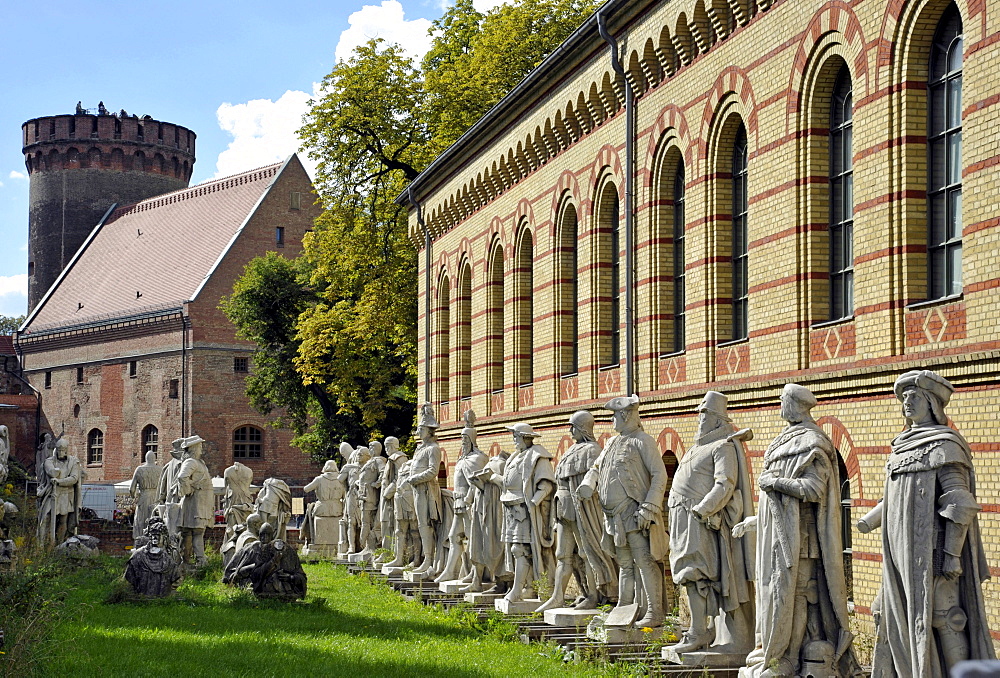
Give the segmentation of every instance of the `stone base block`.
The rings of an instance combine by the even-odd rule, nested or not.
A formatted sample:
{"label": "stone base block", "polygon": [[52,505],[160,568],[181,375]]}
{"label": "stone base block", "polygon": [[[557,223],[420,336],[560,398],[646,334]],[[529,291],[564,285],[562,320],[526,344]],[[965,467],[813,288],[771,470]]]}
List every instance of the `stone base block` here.
{"label": "stone base block", "polygon": [[439,590],[444,593],[458,593],[470,584],[461,580],[450,580],[448,581],[440,582],[438,585]]}
{"label": "stone base block", "polygon": [[545,610],[543,614],[545,623],[551,625],[559,627],[585,627],[591,619],[601,611],[597,610],[579,610],[571,608],[555,608],[553,609]]}
{"label": "stone base block", "polygon": [[[659,639],[662,635],[664,631],[663,627],[654,628],[649,631],[644,631],[639,628],[632,626],[603,626],[601,630],[605,636],[598,638],[591,638],[610,644],[632,644],[641,645]],[[588,629],[588,637],[590,637],[590,629]]]}
{"label": "stone base block", "polygon": [[386,564],[382,566],[381,571],[382,574],[391,577],[401,576],[404,572],[404,568],[401,566],[391,566]]}
{"label": "stone base block", "polygon": [[543,602],[539,599],[528,599],[515,602],[511,602],[505,598],[501,597],[494,601],[495,609],[505,614],[526,614],[534,612]]}
{"label": "stone base block", "polygon": [[418,582],[426,580],[431,578],[427,573],[423,572],[417,572],[410,570],[412,571],[404,571],[403,574],[404,581],[411,582]]}
{"label": "stone base block", "polygon": [[336,517],[332,517],[320,516],[313,519],[313,525],[314,533],[312,536],[314,542],[322,544],[333,544],[335,550],[339,541],[339,531],[340,519]]}
{"label": "stone base block", "polygon": [[335,559],[338,557],[337,544],[309,544],[302,547],[300,554],[303,558],[312,560],[323,559]]}
{"label": "stone base block", "polygon": [[353,563],[369,562],[372,558],[372,552],[362,552],[358,553],[349,554],[347,557],[348,562]]}
{"label": "stone base block", "polygon": [[464,601],[476,605],[490,604],[503,596],[505,594],[478,592],[469,592],[464,595]]}
{"label": "stone base block", "polygon": [[713,668],[737,668],[745,666],[747,653],[712,652],[711,648],[704,650],[679,654],[670,647],[664,647],[661,652],[662,658],[671,663],[686,666]]}

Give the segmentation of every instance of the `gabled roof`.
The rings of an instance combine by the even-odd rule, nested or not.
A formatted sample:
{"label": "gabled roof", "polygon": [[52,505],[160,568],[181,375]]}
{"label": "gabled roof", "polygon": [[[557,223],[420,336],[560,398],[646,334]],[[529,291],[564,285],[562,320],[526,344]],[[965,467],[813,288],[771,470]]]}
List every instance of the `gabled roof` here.
{"label": "gabled roof", "polygon": [[5,356],[12,356],[16,355],[13,343],[13,337],[10,335],[0,335],[0,355]]}
{"label": "gabled roof", "polygon": [[284,168],[293,160],[294,155],[284,162],[208,182],[126,206],[114,207],[96,227],[23,325],[22,334],[30,334],[102,321],[179,310],[186,301],[192,301]]}

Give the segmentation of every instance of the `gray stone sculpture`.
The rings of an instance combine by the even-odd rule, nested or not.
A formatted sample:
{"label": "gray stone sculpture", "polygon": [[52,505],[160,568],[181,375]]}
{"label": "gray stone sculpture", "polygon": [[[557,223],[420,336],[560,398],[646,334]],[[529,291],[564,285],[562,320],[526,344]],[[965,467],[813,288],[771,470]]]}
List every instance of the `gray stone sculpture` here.
{"label": "gray stone sculpture", "polygon": [[271,477],[264,481],[254,503],[254,512],[260,514],[264,522],[271,524],[275,531],[276,538],[282,540],[286,539],[287,524],[291,515],[291,492],[286,482],[280,479]]}
{"label": "gray stone sculpture", "polygon": [[4,425],[0,425],[0,485],[4,484],[8,476],[9,471],[8,467],[10,452],[10,445],[8,427]]}
{"label": "gray stone sculpture", "polygon": [[89,535],[74,535],[69,537],[55,548],[55,553],[60,556],[68,559],[72,561],[80,562],[92,560],[99,555],[99,539]]}
{"label": "gray stone sculpture", "polygon": [[619,601],[605,622],[606,628],[626,629],[633,625],[639,628],[660,628],[664,619],[664,561],[667,554],[667,543],[662,506],[667,480],[666,470],[653,438],[642,429],[639,414],[639,397],[634,395],[614,398],[604,406],[614,413],[614,426],[618,434],[610,440],[576,492],[581,500],[589,499],[596,490],[605,518],[605,548],[615,553],[619,568]]}
{"label": "gray stone sculpture", "polygon": [[388,562],[393,556],[387,554],[395,549],[395,525],[393,499],[391,495],[387,496],[388,487],[394,488],[398,478],[398,471],[407,457],[399,452],[399,441],[395,436],[390,436],[385,439],[384,445],[387,457],[380,480],[379,504],[378,515],[381,532],[381,547],[387,553],[376,559],[376,562]]}
{"label": "gray stone sculpture", "polygon": [[437,531],[442,519],[442,507],[441,488],[437,481],[438,473],[441,461],[441,452],[436,439],[437,421],[430,403],[425,403],[421,409],[417,432],[421,442],[418,446],[411,461],[408,477],[402,482],[403,486],[412,488],[414,505],[421,543],[422,561],[414,572],[432,579],[437,573],[434,569],[434,562],[436,557]]}
{"label": "gray stone sculpture", "polygon": [[[670,564],[674,583],[685,588],[690,606],[692,623],[681,641],[672,648],[678,655],[706,649],[714,653],[740,655],[740,664],[754,644],[753,582],[755,546],[752,533],[741,538],[732,537],[733,527],[754,513],[744,440],[753,439],[749,428],[737,432],[728,415],[726,395],[710,390],[698,406],[699,424],[694,444],[681,459],[673,480],[668,500],[670,527]],[[708,624],[710,617],[715,619],[714,631]]]}
{"label": "gray stone sculpture", "polygon": [[37,473],[38,477],[37,494],[39,501],[37,537],[41,545],[50,545],[62,544],[68,536],[76,535],[82,496],[82,485],[85,475],[82,466],[76,456],[68,454],[69,442],[61,437],[56,443],[52,455],[47,458]]}
{"label": "gray stone sculpture", "polygon": [[505,464],[503,475],[503,492],[500,498],[503,508],[503,524],[500,537],[505,549],[506,569],[514,573],[513,583],[504,597],[510,603],[522,602],[525,587],[551,576],[554,571],[552,503],[556,484],[552,460],[553,455],[535,442],[537,435],[528,423],[518,423],[506,429],[512,433],[515,449]]}
{"label": "gray stone sculpture", "polygon": [[183,563],[190,564],[193,555],[195,566],[204,566],[207,562],[204,550],[204,531],[214,523],[214,492],[210,474],[202,458],[204,440],[198,434],[184,439],[181,444],[182,460],[177,475],[176,486],[180,498],[179,529],[181,538]]}
{"label": "gray stone sculpture", "polygon": [[893,527],[882,531],[883,581],[875,608],[878,630],[872,670],[873,678],[947,676],[958,662],[971,659],[995,659],[981,583],[990,576],[978,524],[975,474],[970,447],[962,435],[948,426],[945,410],[955,388],[944,378],[929,370],[914,370],[901,375],[894,385],[895,396],[900,400],[907,429],[892,441],[892,452],[887,460],[884,500],[857,525],[865,533],[883,524]]}
{"label": "gray stone sculpture", "polygon": [[173,591],[181,580],[180,555],[170,536],[166,524],[158,517],[153,517],[147,520],[142,535],[136,539],[136,545],[127,561],[124,578],[132,587],[136,595],[146,597],[164,597]]}
{"label": "gray stone sculpture", "polygon": [[137,499],[133,519],[133,539],[136,539],[144,533],[146,522],[150,517],[156,503],[158,486],[162,469],[156,464],[156,453],[151,451],[145,454],[145,462],[137,467],[134,472],[129,491],[131,496]]}
{"label": "gray stone sculpture", "polygon": [[[747,658],[747,667],[740,670],[741,678],[772,678],[805,675],[824,663],[834,667],[834,674],[810,673],[814,675],[856,676],[860,670],[853,651],[847,615],[847,600],[842,549],[838,455],[828,436],[817,426],[809,412],[818,402],[809,390],[797,384],[786,384],[781,396],[781,416],[789,425],[767,448],[758,484],[761,494],[758,503],[756,573],[757,595],[756,631],[758,646]],[[743,533],[746,521],[734,527],[734,534]]]}
{"label": "gray stone sculpture", "polygon": [[253,470],[240,462],[236,462],[225,470],[223,474],[225,486],[225,493],[223,499],[223,509],[227,527],[227,536],[236,525],[245,524],[247,517],[253,510],[253,495],[252,488]]}
{"label": "gray stone sculpture", "polygon": [[501,449],[499,454],[489,459],[483,469],[469,478],[472,488],[471,510],[468,549],[473,572],[472,580],[464,592],[473,593],[482,591],[484,582],[493,582],[487,593],[505,594],[509,590],[514,574],[506,568],[505,549],[500,539],[503,525],[503,506],[500,500],[502,492],[504,468],[510,453]]}
{"label": "gray stone sculpture", "polygon": [[[463,562],[468,560],[467,545],[471,524],[470,508],[472,500],[472,486],[470,478],[481,471],[485,467],[488,457],[476,446],[475,413],[470,409],[464,413],[465,425],[461,432],[462,450],[454,469],[454,490],[453,519],[448,536],[449,544],[448,559],[442,571],[435,580],[441,582],[458,579],[462,576]],[[472,575],[470,571],[467,583],[471,583]]]}
{"label": "gray stone sculpture", "polygon": [[368,458],[362,458],[362,449],[367,455],[367,448],[360,447],[355,451],[348,443],[342,442],[340,449],[345,462],[341,467],[339,477],[345,488],[345,502],[343,516],[341,521],[342,529],[339,552],[342,556],[359,552],[362,503],[358,493],[358,479],[362,465],[366,462]]}
{"label": "gray stone sculpture", "polygon": [[233,562],[233,575],[229,583],[239,586],[249,586],[257,597],[291,600],[304,598],[306,594],[307,578],[295,550],[282,540],[274,538],[275,530],[271,525],[265,522],[260,529],[259,539],[239,551]]}
{"label": "gray stone sculpture", "polygon": [[164,520],[171,536],[179,536],[180,522],[180,496],[177,481],[177,476],[180,470],[181,463],[183,438],[172,440],[170,453],[171,459],[164,467],[161,473],[157,493],[158,512]]}
{"label": "gray stone sculpture", "polygon": [[247,518],[244,530],[240,531],[235,541],[232,555],[224,567],[222,582],[228,584],[233,584],[236,573],[236,564],[239,560],[239,555],[242,550],[255,542],[259,541],[259,531],[264,522],[258,513],[251,513]]}
{"label": "gray stone sculpture", "polygon": [[4,565],[10,563],[16,550],[15,542],[9,538],[10,534],[10,529],[19,511],[18,507],[13,503],[9,501],[0,502],[0,565]]}
{"label": "gray stone sculpture", "polygon": [[383,572],[388,568],[399,568],[416,563],[421,556],[421,546],[418,522],[414,505],[413,490],[408,481],[412,463],[404,454],[396,452],[390,459],[390,463],[398,467],[395,482],[390,484],[386,490],[393,503],[394,521],[394,558],[384,565]]}
{"label": "gray stone sculpture", "polygon": [[332,459],[325,462],[322,473],[304,487],[303,492],[315,492],[316,500],[307,506],[300,534],[304,542],[302,551],[303,555],[316,554],[323,556],[336,556],[340,522],[343,516],[344,506],[345,488],[339,477],[339,472],[336,462]]}
{"label": "gray stone sculpture", "polygon": [[609,553],[603,550],[602,541],[604,532],[603,515],[596,495],[585,500],[576,495],[581,483],[600,455],[601,450],[594,435],[594,418],[588,411],[578,411],[569,418],[570,433],[575,443],[561,456],[555,472],[557,486],[555,497],[555,556],[557,560],[552,596],[535,611],[562,608],[570,575],[575,574],[581,596],[571,607],[581,610],[595,609],[598,605],[618,598],[617,568]]}
{"label": "gray stone sculpture", "polygon": [[379,497],[381,489],[381,478],[385,465],[385,459],[382,455],[382,443],[376,440],[372,440],[367,448],[371,456],[363,465],[358,475],[357,487],[361,515],[359,540],[362,548],[361,552],[367,555],[373,552],[379,546],[379,534],[380,524],[378,520]]}

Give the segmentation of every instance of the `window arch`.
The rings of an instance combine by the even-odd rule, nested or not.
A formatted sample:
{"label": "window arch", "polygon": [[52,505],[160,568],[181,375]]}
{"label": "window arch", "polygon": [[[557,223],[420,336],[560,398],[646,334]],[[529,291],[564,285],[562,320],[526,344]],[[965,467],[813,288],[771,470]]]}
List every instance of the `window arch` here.
{"label": "window arch", "polygon": [[233,459],[258,459],[262,458],[262,451],[263,431],[255,426],[248,425],[235,429],[233,433]]}
{"label": "window arch", "polygon": [[503,374],[504,297],[503,290],[503,255],[502,248],[497,242],[493,247],[490,258],[487,287],[487,358],[488,382],[490,391],[494,393],[502,391],[504,387]]}
{"label": "window arch", "polygon": [[655,193],[651,198],[657,206],[656,247],[654,255],[654,273],[656,281],[655,304],[653,311],[657,318],[653,351],[661,356],[685,350],[685,223],[685,169],[680,150],[676,144],[667,142],[657,168]]}
{"label": "window arch", "polygon": [[456,379],[456,397],[460,399],[467,399],[471,397],[471,317],[472,297],[471,286],[472,270],[469,261],[465,260],[460,268],[457,286],[456,305],[456,349],[455,353],[456,361],[455,369]]}
{"label": "window arch", "polygon": [[151,424],[143,428],[141,435],[143,458],[147,453],[152,452],[158,455],[158,446],[159,436],[157,427]]}
{"label": "window arch", "polygon": [[731,192],[732,200],[732,340],[739,340],[748,338],[748,301],[749,291],[748,268],[748,151],[746,129],[741,121],[738,128],[733,142]]}
{"label": "window arch", "polygon": [[103,431],[95,428],[88,433],[87,444],[87,461],[88,465],[92,464],[97,465],[103,464],[104,438]]}
{"label": "window arch", "polygon": [[830,273],[830,310],[829,319],[834,320],[847,317],[853,314],[854,302],[853,233],[853,96],[851,76],[846,65],[842,65],[835,81],[830,108],[829,159],[829,189],[830,213],[829,217]]}
{"label": "window arch", "polygon": [[962,293],[962,115],[963,25],[957,9],[952,3],[944,13],[936,29],[931,49],[927,92],[928,104],[928,298],[935,299]]}
{"label": "window arch", "polygon": [[598,351],[599,366],[615,366],[620,364],[621,356],[621,269],[620,208],[618,190],[614,183],[609,181],[603,184],[599,196],[597,215],[598,249],[598,295],[601,300],[598,311],[599,344]]}
{"label": "window arch", "polygon": [[567,200],[561,213],[559,222],[557,255],[558,279],[559,322],[557,328],[559,372],[562,375],[571,375],[579,372],[579,315],[578,311],[579,297],[578,219],[575,205]]}
{"label": "window arch", "polygon": [[533,250],[533,238],[530,230],[524,226],[518,240],[514,277],[514,358],[515,380],[518,385],[527,385],[533,383]]}
{"label": "window arch", "polygon": [[450,314],[449,298],[450,294],[450,283],[447,274],[442,274],[439,280],[437,302],[435,310],[434,337],[434,353],[432,357],[433,373],[433,389],[435,400],[439,403],[444,403],[448,401],[449,364]]}

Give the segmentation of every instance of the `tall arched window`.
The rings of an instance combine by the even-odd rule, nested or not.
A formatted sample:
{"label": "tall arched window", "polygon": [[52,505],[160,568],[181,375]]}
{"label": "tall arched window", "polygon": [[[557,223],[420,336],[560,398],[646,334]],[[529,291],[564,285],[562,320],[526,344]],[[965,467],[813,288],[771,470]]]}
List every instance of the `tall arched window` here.
{"label": "tall arched window", "polygon": [[603,300],[599,313],[601,333],[599,334],[601,343],[598,354],[600,366],[613,366],[621,364],[621,263],[620,222],[619,200],[617,187],[609,182],[604,185],[599,198],[598,224],[599,242],[598,253],[600,265],[598,269],[599,278],[598,291]]}
{"label": "tall arched window", "polygon": [[471,303],[472,299],[471,286],[472,271],[469,262],[465,261],[460,269],[457,288],[456,305],[456,323],[455,327],[456,335],[456,398],[465,399],[471,397]]}
{"label": "tall arched window", "polygon": [[851,75],[847,67],[842,66],[835,82],[831,104],[829,149],[830,155],[830,214],[829,231],[830,253],[830,319],[835,320],[852,315],[854,306],[853,271],[853,180],[852,125],[853,111]]}
{"label": "tall arched window", "polygon": [[233,457],[236,459],[260,459],[262,456],[262,446],[263,434],[262,430],[253,426],[243,426],[234,430],[233,435]]}
{"label": "tall arched window", "polygon": [[450,308],[449,304],[450,294],[450,284],[447,275],[442,275],[439,280],[437,304],[435,309],[434,338],[434,354],[432,358],[434,387],[433,391],[435,399],[440,403],[446,403],[449,398],[448,390],[450,363],[449,357],[450,353]]}
{"label": "tall arched window", "polygon": [[748,158],[747,139],[745,126],[741,123],[736,133],[733,149],[732,178],[732,339],[736,340],[748,338],[748,205]]}
{"label": "tall arched window", "polygon": [[514,356],[515,380],[518,385],[526,385],[533,382],[533,240],[530,230],[523,228],[519,239],[514,272],[514,313],[515,317],[514,336]]}
{"label": "tall arched window", "polygon": [[147,425],[142,431],[141,437],[142,442],[143,458],[148,452],[158,453],[158,430],[156,426],[152,425]]}
{"label": "tall arched window", "polygon": [[931,51],[928,88],[928,266],[928,293],[930,300],[960,294],[962,290],[962,118],[963,25],[957,8],[952,4],[945,12],[936,30]]}
{"label": "tall arched window", "polygon": [[685,250],[685,177],[683,164],[678,161],[677,169],[674,175],[672,215],[672,247],[673,291],[672,295],[673,325],[673,334],[672,351],[677,352],[684,351],[686,346],[686,332],[685,291],[686,287]]}
{"label": "tall arched window", "polygon": [[493,248],[489,265],[487,289],[487,319],[488,329],[487,354],[488,384],[491,392],[502,392],[504,386],[503,363],[504,304],[503,281],[503,254],[501,246],[497,243]]}
{"label": "tall arched window", "polygon": [[578,304],[579,300],[578,265],[578,223],[576,207],[572,204],[567,203],[562,214],[559,229],[558,265],[559,269],[559,297],[560,309],[558,329],[559,353],[559,369],[561,375],[569,375],[577,373],[579,368],[579,350],[578,346],[579,326]]}
{"label": "tall arched window", "polygon": [[87,464],[103,464],[104,434],[100,429],[93,429],[88,433],[87,454]]}

